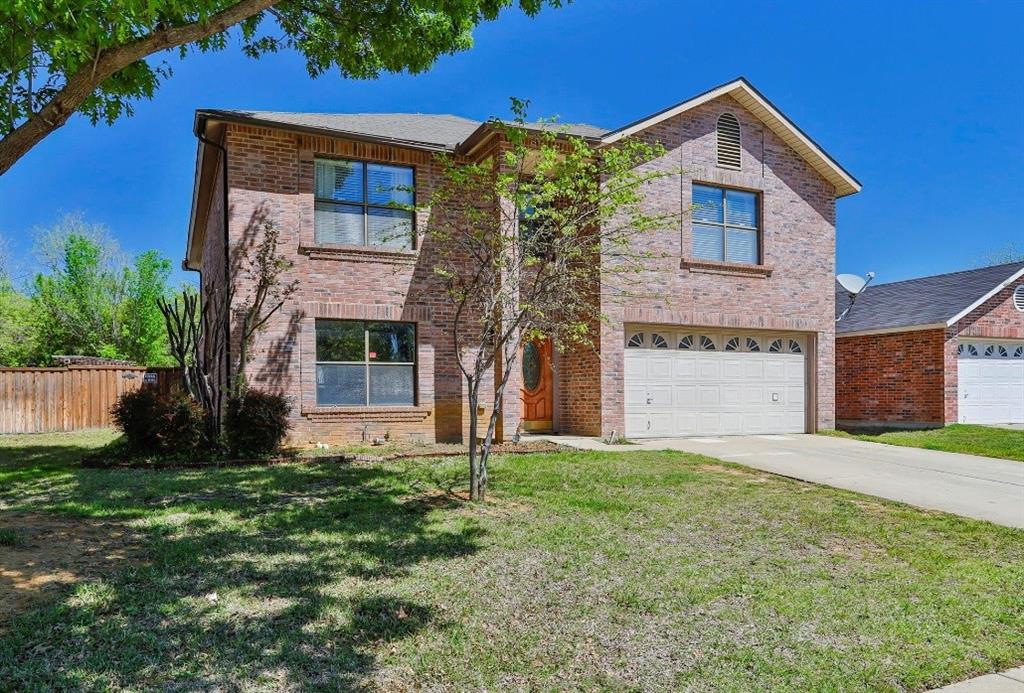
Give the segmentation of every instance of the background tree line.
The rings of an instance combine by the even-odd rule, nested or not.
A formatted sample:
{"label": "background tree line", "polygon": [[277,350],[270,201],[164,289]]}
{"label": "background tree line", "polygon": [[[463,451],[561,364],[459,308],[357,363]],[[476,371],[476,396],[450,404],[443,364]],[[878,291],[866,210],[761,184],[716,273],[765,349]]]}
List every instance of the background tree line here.
{"label": "background tree line", "polygon": [[145,366],[173,365],[163,317],[157,303],[175,292],[170,286],[171,261],[153,249],[130,258],[103,225],[88,223],[82,214],[72,212],[52,226],[35,230],[33,251],[40,270],[29,276],[17,272],[7,244],[0,237],[0,366],[51,365],[54,355],[73,354],[129,360]]}

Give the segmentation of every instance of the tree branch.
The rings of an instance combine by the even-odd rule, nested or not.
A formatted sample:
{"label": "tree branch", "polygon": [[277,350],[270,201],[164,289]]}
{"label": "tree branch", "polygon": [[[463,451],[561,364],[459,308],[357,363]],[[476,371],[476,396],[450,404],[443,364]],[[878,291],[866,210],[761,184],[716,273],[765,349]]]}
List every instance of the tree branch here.
{"label": "tree branch", "polygon": [[157,52],[202,40],[219,33],[277,4],[281,0],[241,0],[235,4],[213,15],[206,21],[175,27],[159,28],[148,34],[128,43],[98,52],[93,62],[84,65],[68,77],[63,87],[52,96],[42,108],[32,114],[20,125],[0,140],[0,176],[46,136],[63,126],[97,88],[106,80],[122,69]]}

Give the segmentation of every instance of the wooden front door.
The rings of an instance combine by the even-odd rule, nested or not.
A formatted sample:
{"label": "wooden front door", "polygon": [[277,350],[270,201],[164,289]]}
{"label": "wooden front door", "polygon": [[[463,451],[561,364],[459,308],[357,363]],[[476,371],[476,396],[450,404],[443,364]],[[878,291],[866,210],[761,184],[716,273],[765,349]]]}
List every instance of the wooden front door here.
{"label": "wooden front door", "polygon": [[551,365],[552,346],[549,339],[531,341],[524,346],[522,357],[522,371],[523,429],[527,431],[552,431],[553,394],[553,375]]}

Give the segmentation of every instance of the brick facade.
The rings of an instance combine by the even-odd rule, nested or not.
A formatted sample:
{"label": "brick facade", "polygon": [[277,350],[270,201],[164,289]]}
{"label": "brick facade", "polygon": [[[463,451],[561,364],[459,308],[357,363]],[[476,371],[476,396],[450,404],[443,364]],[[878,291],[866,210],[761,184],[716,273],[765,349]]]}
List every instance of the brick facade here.
{"label": "brick facade", "polygon": [[[432,282],[430,249],[421,247],[421,237],[414,251],[375,250],[363,247],[317,247],[314,238],[314,157],[322,155],[405,165],[414,168],[417,204],[429,199],[440,169],[432,154],[414,150],[233,124],[227,126],[225,142],[229,158],[231,260],[238,264],[241,246],[252,243],[262,220],[272,220],[281,231],[281,251],[294,264],[284,283],[298,279],[298,290],[257,339],[248,371],[252,386],[287,394],[293,401],[292,438],[297,442],[358,440],[387,434],[426,441],[462,439],[469,420],[463,380],[453,359],[451,339],[446,330],[449,309]],[[315,320],[321,318],[415,322],[417,331],[416,402],[412,407],[318,407],[316,401],[315,366]],[[425,226],[430,210],[417,211],[416,228]],[[234,287],[239,300],[245,295],[245,286]],[[234,339],[237,350],[237,318]]]}
{"label": "brick facade", "polygon": [[1024,314],[1014,308],[1012,297],[1015,287],[1023,282],[1014,282],[949,328],[844,337],[837,339],[836,372],[837,419],[843,423],[855,424],[862,423],[908,426],[938,426],[958,422],[958,349],[961,338],[1024,339]]}
{"label": "brick facade", "polygon": [[[836,358],[836,391],[837,419],[839,423],[862,422],[925,426],[941,425],[944,420],[946,373],[945,359],[947,340],[943,329],[839,338]],[[955,373],[955,347],[953,369]]]}
{"label": "brick facade", "polygon": [[[761,208],[763,269],[689,262],[693,243],[692,221],[686,214],[678,228],[651,234],[647,244],[658,257],[637,279],[646,297],[608,298],[603,309],[610,319],[601,327],[601,371],[602,433],[624,430],[624,390],[623,357],[625,324],[639,323],[803,332],[816,347],[810,357],[812,428],[834,428],[834,350],[835,188],[770,130],[727,95],[662,122],[644,132],[644,137],[662,143],[666,154],[649,166],[684,173],[656,180],[648,197],[650,211],[689,209],[694,181],[759,192]],[[741,170],[724,169],[716,166],[716,122],[723,111],[736,115],[742,127]],[[614,292],[613,287],[605,287],[604,296]]]}
{"label": "brick facade", "polygon": [[[362,247],[317,247],[314,238],[314,156],[332,156],[413,166],[418,204],[427,200],[438,181],[440,167],[430,152],[229,122],[222,137],[229,159],[229,230],[235,277],[242,247],[251,243],[263,220],[272,220],[281,231],[282,249],[294,266],[284,281],[298,280],[298,291],[260,334],[250,359],[249,376],[253,386],[287,394],[294,403],[292,438],[297,442],[342,441],[389,434],[428,441],[464,439],[469,418],[462,379],[446,327],[452,315],[431,277],[432,255],[420,237],[415,251],[376,250]],[[639,278],[648,298],[615,299],[613,286],[600,287],[608,322],[594,328],[599,336],[594,349],[579,348],[556,357],[554,422],[560,432],[589,435],[623,431],[623,345],[625,324],[635,322],[799,332],[808,337],[812,417],[809,428],[834,426],[834,307],[832,292],[835,258],[835,188],[786,144],[727,95],[649,128],[642,136],[662,142],[666,156],[646,165],[678,172],[653,184],[647,196],[650,210],[676,211],[689,208],[693,181],[757,191],[760,195],[763,265],[756,268],[691,262],[692,230],[688,217],[676,228],[651,235],[647,242],[657,258]],[[409,407],[317,407],[315,377],[315,320],[319,318],[406,321],[417,325],[416,405]],[[742,165],[739,171],[718,168],[715,161],[715,121],[724,110],[736,114],[742,127]],[[209,210],[203,258],[203,286],[222,281],[223,244],[218,210]],[[503,434],[517,430],[520,412],[519,375],[517,367],[504,400]],[[417,211],[416,227],[423,228],[434,210]],[[238,319],[235,315],[233,353],[237,355]],[[242,301],[247,287],[235,286],[237,300]]]}

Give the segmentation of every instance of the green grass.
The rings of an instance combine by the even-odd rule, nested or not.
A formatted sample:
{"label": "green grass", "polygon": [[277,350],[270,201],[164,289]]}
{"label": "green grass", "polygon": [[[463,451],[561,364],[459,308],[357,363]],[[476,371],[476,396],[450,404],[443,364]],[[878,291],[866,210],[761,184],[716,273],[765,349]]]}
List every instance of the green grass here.
{"label": "green grass", "polygon": [[937,429],[901,431],[858,432],[831,431],[823,432],[825,434],[887,444],[985,456],[1013,460],[1024,461],[1024,430],[1017,430],[966,424],[954,424]]}
{"label": "green grass", "polygon": [[4,527],[0,527],[0,547],[19,548],[25,545],[24,539],[20,532]]}
{"label": "green grass", "polygon": [[78,584],[12,621],[0,641],[0,680],[13,689],[247,689],[635,689],[754,691],[920,690],[1024,663],[1024,532],[787,480],[681,453],[659,452],[530,454],[497,458],[492,469],[493,502],[483,507],[466,504],[438,490],[464,484],[463,462],[457,458],[343,465],[310,462],[266,467],[190,470],[86,470],[68,464],[92,439],[75,435],[64,451],[58,437],[0,439],[0,509],[50,512],[123,522],[141,537],[138,561],[107,577]]}

